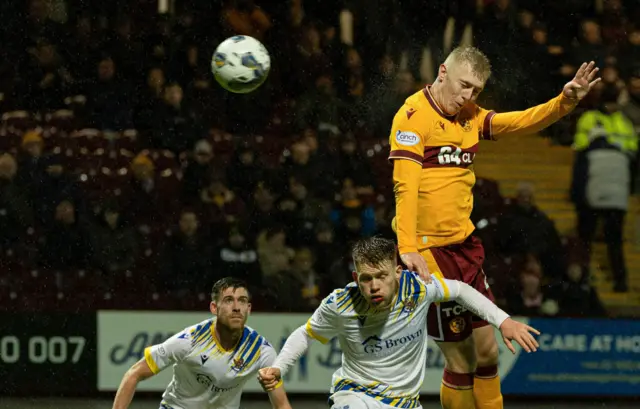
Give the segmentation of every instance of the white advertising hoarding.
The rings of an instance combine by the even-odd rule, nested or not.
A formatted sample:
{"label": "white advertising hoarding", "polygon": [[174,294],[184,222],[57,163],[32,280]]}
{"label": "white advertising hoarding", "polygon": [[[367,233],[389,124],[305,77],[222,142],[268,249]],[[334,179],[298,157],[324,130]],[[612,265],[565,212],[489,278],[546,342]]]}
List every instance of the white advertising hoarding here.
{"label": "white advertising hoarding", "polygon": [[[117,389],[122,378],[127,369],[142,357],[145,347],[162,342],[172,335],[209,317],[209,313],[179,312],[149,312],[99,311],[98,316],[98,387],[99,391],[113,391]],[[285,379],[285,386],[288,392],[309,393],[321,393],[328,392],[332,374],[341,363],[341,351],[335,339],[326,345],[314,341],[309,351],[287,375]],[[290,333],[308,320],[310,314],[290,313],[273,314],[265,313],[254,313],[249,317],[248,325],[255,329],[279,350]],[[438,394],[444,363],[443,357],[433,341],[429,341],[429,354],[426,364],[427,370],[422,392],[426,394]],[[142,391],[163,391],[171,378],[172,372],[169,368],[161,373],[141,383],[137,389]],[[503,376],[517,358],[501,348],[501,362],[500,371]],[[251,381],[244,390],[251,392],[261,390],[256,381]]]}

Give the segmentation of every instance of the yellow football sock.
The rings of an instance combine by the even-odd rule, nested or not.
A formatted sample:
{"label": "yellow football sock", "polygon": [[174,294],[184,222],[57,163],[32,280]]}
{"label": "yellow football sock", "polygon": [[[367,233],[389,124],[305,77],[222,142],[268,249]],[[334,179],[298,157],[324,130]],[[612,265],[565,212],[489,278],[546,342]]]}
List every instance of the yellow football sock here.
{"label": "yellow football sock", "polygon": [[497,365],[478,368],[475,375],[473,392],[475,400],[475,409],[503,409],[503,398],[501,392],[500,378],[499,378]]}
{"label": "yellow football sock", "polygon": [[445,369],[441,386],[440,394],[442,409],[475,409],[473,386],[474,379],[472,374],[460,374],[451,372]]}

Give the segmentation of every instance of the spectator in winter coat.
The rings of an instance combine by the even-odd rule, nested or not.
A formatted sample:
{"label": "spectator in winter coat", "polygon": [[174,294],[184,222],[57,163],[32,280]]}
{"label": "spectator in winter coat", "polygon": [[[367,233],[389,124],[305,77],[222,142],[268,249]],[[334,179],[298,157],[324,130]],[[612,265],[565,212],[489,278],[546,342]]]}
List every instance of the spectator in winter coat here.
{"label": "spectator in winter coat", "polygon": [[605,86],[601,91],[599,109],[585,112],[578,120],[577,129],[573,146],[576,151],[572,185],[572,197],[578,216],[578,233],[586,248],[590,249],[596,229],[598,219],[604,219],[604,232],[608,248],[609,259],[615,282],[614,290],[618,292],[627,292],[626,269],[622,245],[624,220],[627,211],[631,186],[632,163],[638,150],[638,140],[632,123],[620,110],[617,102],[619,91],[613,86]]}

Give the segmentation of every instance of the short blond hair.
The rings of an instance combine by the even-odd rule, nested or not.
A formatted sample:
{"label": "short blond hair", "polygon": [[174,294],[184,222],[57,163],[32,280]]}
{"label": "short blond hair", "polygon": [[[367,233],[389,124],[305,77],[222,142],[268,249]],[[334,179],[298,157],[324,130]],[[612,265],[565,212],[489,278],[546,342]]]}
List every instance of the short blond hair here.
{"label": "short blond hair", "polygon": [[457,47],[449,54],[444,63],[447,68],[449,68],[463,64],[467,64],[478,78],[485,81],[491,76],[491,63],[487,56],[477,48],[469,46],[464,46],[462,47]]}

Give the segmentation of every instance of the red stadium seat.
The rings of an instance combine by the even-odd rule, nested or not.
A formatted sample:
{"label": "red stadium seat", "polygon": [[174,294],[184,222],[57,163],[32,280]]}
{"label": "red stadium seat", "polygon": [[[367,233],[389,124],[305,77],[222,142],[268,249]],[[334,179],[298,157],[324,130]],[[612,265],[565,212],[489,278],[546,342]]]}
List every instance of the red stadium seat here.
{"label": "red stadium seat", "polygon": [[2,128],[6,129],[8,132],[12,132],[21,133],[27,130],[36,128],[38,126],[38,122],[29,112],[21,110],[12,111],[2,114]]}

